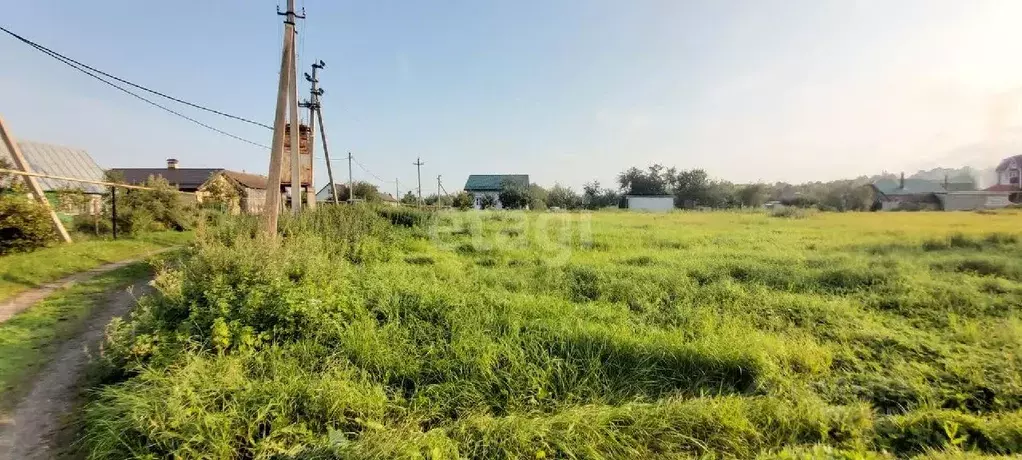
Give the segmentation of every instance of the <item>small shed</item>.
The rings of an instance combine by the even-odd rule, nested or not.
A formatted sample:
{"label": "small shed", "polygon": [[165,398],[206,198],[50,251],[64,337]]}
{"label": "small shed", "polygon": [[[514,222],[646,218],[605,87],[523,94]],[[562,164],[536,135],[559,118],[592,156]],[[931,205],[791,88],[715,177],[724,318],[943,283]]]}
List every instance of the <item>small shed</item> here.
{"label": "small shed", "polygon": [[626,195],[625,200],[626,208],[631,209],[639,210],[658,211],[662,212],[674,209],[674,195]]}
{"label": "small shed", "polygon": [[210,201],[214,200],[224,202],[227,206],[226,210],[232,213],[240,213],[257,214],[262,212],[266,197],[267,177],[259,175],[227,170],[222,170],[217,172],[197,189],[197,198],[201,201]]}

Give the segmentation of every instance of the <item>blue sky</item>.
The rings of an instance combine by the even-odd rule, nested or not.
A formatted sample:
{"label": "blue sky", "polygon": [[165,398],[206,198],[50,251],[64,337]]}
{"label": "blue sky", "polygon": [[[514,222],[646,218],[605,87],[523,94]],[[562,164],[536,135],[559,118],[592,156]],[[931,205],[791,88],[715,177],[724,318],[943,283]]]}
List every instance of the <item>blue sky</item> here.
{"label": "blue sky", "polygon": [[[416,156],[423,157],[424,193],[433,192],[436,174],[443,174],[447,190],[458,190],[470,173],[525,173],[542,185],[561,183],[575,187],[594,179],[610,185],[622,169],[655,163],[706,170],[713,176],[738,182],[827,180],[880,172],[970,164],[983,167],[1016,150],[1022,67],[1022,33],[1016,24],[1022,1],[856,0],[523,0],[363,1],[298,0],[309,16],[300,26],[301,72],[315,59],[323,59],[324,115],[334,156],[349,152],[383,180],[400,179],[402,193],[414,184]],[[110,1],[99,3],[42,0],[5,3],[4,26],[90,65],[177,96],[268,123],[272,122],[282,29],[273,0],[221,0],[199,3]],[[265,174],[269,152],[213,133],[112,90],[7,37],[0,37],[0,113],[20,138],[87,148],[103,167],[157,167],[173,156],[185,167],[221,167]],[[269,144],[270,131],[197,112],[194,117],[247,138]],[[356,166],[355,178],[380,182]],[[325,184],[325,167],[317,162],[318,184]],[[346,178],[346,162],[335,162],[335,171]]]}

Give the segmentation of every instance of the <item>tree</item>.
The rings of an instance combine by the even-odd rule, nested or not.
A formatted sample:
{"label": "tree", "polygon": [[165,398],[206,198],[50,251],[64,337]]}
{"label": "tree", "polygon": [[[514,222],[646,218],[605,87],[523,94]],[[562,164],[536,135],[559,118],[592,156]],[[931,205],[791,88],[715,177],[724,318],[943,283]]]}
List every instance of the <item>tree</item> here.
{"label": "tree", "polygon": [[585,184],[583,188],[582,204],[585,209],[597,209],[609,207],[617,207],[620,203],[620,194],[615,190],[607,188],[601,188],[600,183],[595,180]]}
{"label": "tree", "polygon": [[474,199],[473,195],[465,191],[462,191],[453,197],[453,206],[461,210],[466,210],[472,208],[474,204]]}
{"label": "tree", "polygon": [[131,190],[127,192],[119,191],[118,212],[117,225],[131,233],[136,233],[169,229],[181,231],[191,227],[194,217],[181,198],[181,194],[162,177],[151,176],[142,184],[152,189],[142,190]]}
{"label": "tree", "polygon": [[492,195],[486,194],[481,198],[480,205],[481,209],[487,209],[495,207],[497,202],[496,198]]}
{"label": "tree", "polygon": [[438,204],[442,207],[452,206],[452,198],[447,195],[443,195],[431,194],[424,198],[424,203],[427,205],[433,206]]}
{"label": "tree", "polygon": [[674,183],[674,192],[676,205],[685,208],[689,208],[701,205],[709,205],[711,198],[710,182],[707,173],[701,169],[694,169],[680,172],[675,176]]}
{"label": "tree", "polygon": [[234,213],[236,202],[240,195],[237,189],[224,174],[219,174],[212,180],[207,182],[201,191],[203,192],[203,204],[213,205],[218,209],[222,211],[228,211]]}
{"label": "tree", "polygon": [[417,196],[413,192],[409,191],[401,198],[400,202],[404,204],[410,205],[414,205],[418,203]]}
{"label": "tree", "polygon": [[[355,200],[361,200],[371,202],[377,202],[382,200],[377,186],[371,183],[363,181],[357,181],[353,183]],[[349,200],[349,189],[347,184],[335,184],[339,201],[344,202]],[[332,188],[327,190],[332,194]],[[327,199],[332,202],[332,197]]]}
{"label": "tree", "polygon": [[529,194],[527,189],[510,181],[505,181],[502,185],[498,197],[502,207],[508,209],[521,209],[527,207],[530,199]]}
{"label": "tree", "polygon": [[707,196],[703,205],[715,208],[732,208],[741,206],[741,199],[739,193],[739,188],[734,184],[730,182],[721,180],[722,181],[710,181],[707,188]]}
{"label": "tree", "polygon": [[546,203],[549,207],[555,207],[572,210],[582,207],[582,198],[570,188],[556,183],[548,192]]}
{"label": "tree", "polygon": [[548,191],[537,184],[534,183],[529,186],[529,209],[534,210],[545,210],[547,207],[547,201]]}
{"label": "tree", "polygon": [[742,205],[752,207],[762,207],[766,200],[768,195],[767,187],[762,184],[750,184],[741,188],[738,193]]}
{"label": "tree", "polygon": [[618,175],[618,182],[621,188],[626,194],[633,195],[664,195],[669,194],[676,172],[674,168],[666,168],[659,164],[654,164],[645,171],[633,167],[623,172]]}

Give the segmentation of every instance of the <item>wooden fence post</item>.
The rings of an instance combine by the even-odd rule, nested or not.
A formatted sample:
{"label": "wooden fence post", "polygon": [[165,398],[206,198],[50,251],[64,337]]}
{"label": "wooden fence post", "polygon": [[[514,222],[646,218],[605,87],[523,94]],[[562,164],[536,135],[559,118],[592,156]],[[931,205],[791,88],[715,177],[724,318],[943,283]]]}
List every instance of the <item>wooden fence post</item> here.
{"label": "wooden fence post", "polygon": [[[41,188],[36,178],[32,176],[25,175],[23,177],[31,192],[38,202],[47,209],[54,227],[58,234],[64,242],[71,242],[72,240]],[[25,172],[32,172],[31,167],[25,159],[17,143],[8,130],[2,118],[0,118],[0,134],[7,149],[10,153],[18,170]]]}

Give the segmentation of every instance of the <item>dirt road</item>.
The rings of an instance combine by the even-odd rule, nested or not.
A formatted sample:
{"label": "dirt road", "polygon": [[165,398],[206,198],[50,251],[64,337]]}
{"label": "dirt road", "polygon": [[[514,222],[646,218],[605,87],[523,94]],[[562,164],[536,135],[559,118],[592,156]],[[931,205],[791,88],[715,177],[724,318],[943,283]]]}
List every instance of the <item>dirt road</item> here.
{"label": "dirt road", "polygon": [[136,298],[148,289],[148,280],[140,280],[126,290],[119,290],[111,294],[105,304],[97,309],[95,315],[86,322],[80,335],[62,344],[50,362],[42,369],[29,392],[16,407],[11,419],[0,421],[0,459],[53,459],[63,446],[56,445],[57,435],[75,407],[82,377],[90,358],[95,355],[102,340],[105,327],[113,317],[126,315],[135,304]]}
{"label": "dirt road", "polygon": [[100,275],[143,260],[151,256],[166,252],[177,248],[166,248],[146,254],[144,257],[107,264],[66,277],[23,292],[5,301],[0,301],[0,324],[22,311],[41,301],[57,290],[66,288],[78,282],[86,281]]}

